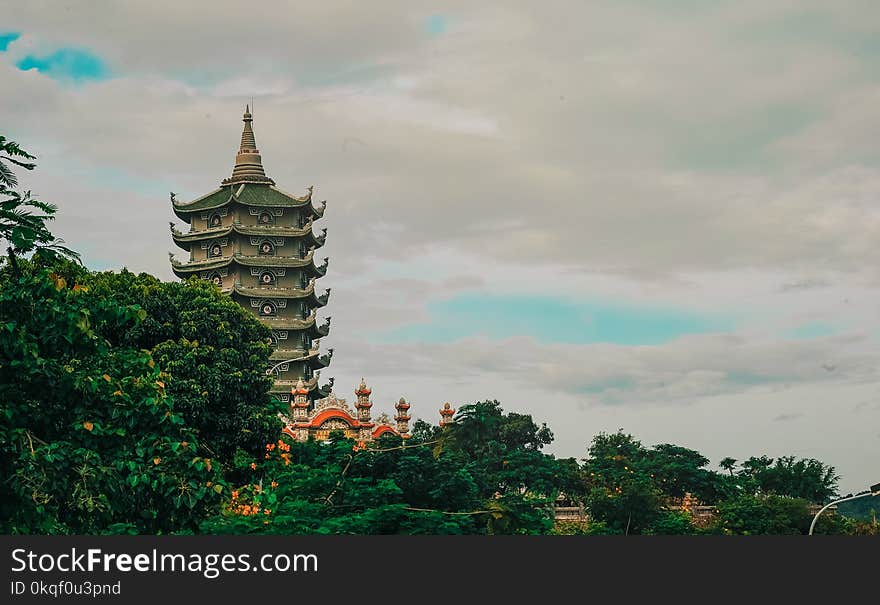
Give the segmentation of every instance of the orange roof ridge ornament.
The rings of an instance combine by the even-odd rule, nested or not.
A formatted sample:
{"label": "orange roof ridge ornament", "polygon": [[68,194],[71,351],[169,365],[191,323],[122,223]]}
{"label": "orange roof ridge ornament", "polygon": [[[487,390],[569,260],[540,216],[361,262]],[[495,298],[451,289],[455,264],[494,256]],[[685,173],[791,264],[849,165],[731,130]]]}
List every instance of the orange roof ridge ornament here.
{"label": "orange roof ridge ornament", "polygon": [[440,410],[441,419],[440,424],[441,427],[446,426],[453,423],[453,417],[456,411],[449,402],[446,402]]}
{"label": "orange roof ridge ornament", "polygon": [[252,126],[253,118],[248,104],[243,115],[244,126],[241,137],[240,148],[237,154],[232,176],[222,181],[221,185],[229,185],[241,183],[249,183],[275,185],[274,181],[266,175],[262,165],[260,152],[256,145],[255,137]]}

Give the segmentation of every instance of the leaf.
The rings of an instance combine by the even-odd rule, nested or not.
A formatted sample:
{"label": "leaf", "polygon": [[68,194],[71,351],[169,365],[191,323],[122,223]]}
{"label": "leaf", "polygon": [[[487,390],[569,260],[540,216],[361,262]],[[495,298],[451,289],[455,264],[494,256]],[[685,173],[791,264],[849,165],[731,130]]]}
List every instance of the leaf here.
{"label": "leaf", "polygon": [[223,486],[218,484],[215,484],[213,487],[214,492],[218,494],[219,494],[222,492],[223,488]]}
{"label": "leaf", "polygon": [[105,381],[109,383],[112,379],[111,378],[108,374],[105,374],[102,376]]}
{"label": "leaf", "polygon": [[88,421],[84,421],[82,426],[85,430],[89,431],[93,431],[94,426],[92,422]]}

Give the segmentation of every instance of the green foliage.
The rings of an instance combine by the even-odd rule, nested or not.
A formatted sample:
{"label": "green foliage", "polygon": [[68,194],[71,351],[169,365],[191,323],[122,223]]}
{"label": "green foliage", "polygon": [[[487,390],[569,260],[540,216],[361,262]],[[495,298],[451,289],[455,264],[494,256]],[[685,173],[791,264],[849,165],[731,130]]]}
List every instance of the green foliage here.
{"label": "green foliage", "polygon": [[646,465],[648,471],[661,491],[666,497],[674,499],[681,499],[688,493],[692,494],[701,501],[709,501],[714,499],[716,491],[716,477],[714,473],[704,467],[708,466],[709,460],[694,450],[671,444],[662,444],[653,447],[646,454]]}
{"label": "green foliage", "polygon": [[619,432],[611,434],[602,433],[593,438],[584,466],[589,486],[586,499],[591,518],[620,533],[641,533],[649,527],[659,513],[662,493],[655,483],[645,448],[630,435]]}
{"label": "green foliage", "polygon": [[742,494],[718,504],[717,529],[726,534],[747,535],[773,534],[777,535],[806,534],[813,516],[810,512],[810,504],[807,500],[776,495],[758,495]]}
{"label": "green foliage", "polygon": [[662,511],[654,520],[646,533],[658,535],[686,535],[696,533],[691,516],[687,511]]}
{"label": "green foliage", "polygon": [[793,456],[785,456],[775,459],[764,456],[749,458],[741,463],[740,470],[734,474],[733,470],[735,461],[731,459],[724,459],[731,474],[726,483],[728,493],[734,493],[738,490],[754,493],[772,494],[807,500],[814,503],[822,503],[830,501],[836,495],[839,478],[834,468],[814,459],[798,459]]}
{"label": "green foliage", "polygon": [[70,287],[62,277],[44,270],[7,280],[0,290],[0,462],[4,481],[0,486],[0,531],[7,533],[100,533],[120,531],[156,533],[193,528],[218,502],[222,478],[210,462],[195,455],[196,438],[175,411],[164,386],[167,375],[161,372],[149,353],[133,347],[115,346],[102,335],[135,328],[145,315],[137,306],[122,306],[90,294],[80,286]]}
{"label": "green foliage", "polygon": [[54,237],[46,226],[47,222],[53,220],[57,210],[56,206],[33,198],[30,191],[21,192],[16,190],[18,183],[16,176],[8,163],[31,171],[35,168],[35,164],[26,160],[34,160],[34,156],[25,151],[16,143],[0,135],[0,240],[5,241],[7,257],[13,272],[18,273],[18,261],[22,255],[39,250],[44,257],[51,258],[62,256],[77,259],[79,255],[63,245],[63,241]]}
{"label": "green foliage", "polygon": [[417,422],[409,440],[389,435],[364,448],[338,434],[332,434],[328,443],[279,441],[268,444],[264,455],[248,464],[250,475],[243,485],[230,494],[222,515],[202,523],[202,532],[245,533],[471,534],[475,533],[506,534],[548,533],[553,526],[548,504],[571,478],[572,461],[560,461],[538,450],[552,438],[545,427],[538,427],[528,415],[504,414],[496,401],[463,406],[456,423],[442,430]]}
{"label": "green foliage", "polygon": [[[425,500],[412,502],[393,477],[395,469],[408,470],[414,456],[428,461],[433,460],[430,444],[403,444],[399,438],[391,443],[385,438],[379,447],[365,449],[357,447],[351,439],[337,438],[327,443],[311,441],[303,443],[283,439],[267,445],[264,457],[248,465],[249,475],[247,482],[231,492],[221,515],[204,521],[201,530],[210,533],[333,534],[439,534],[475,533],[474,518],[487,514],[449,514],[449,508],[432,508],[440,503],[425,494]],[[472,501],[462,498],[459,503],[470,505]]]}
{"label": "green foliage", "polygon": [[561,461],[539,450],[553,441],[552,432],[544,425],[538,426],[529,415],[514,413],[504,414],[498,401],[484,401],[461,406],[454,423],[441,433],[436,451],[457,458],[476,480],[479,492],[484,498],[498,494],[527,493],[547,498],[555,498],[559,493],[577,481],[570,461]]}
{"label": "green foliage", "polygon": [[842,503],[838,505],[838,512],[842,515],[858,520],[870,522],[876,522],[878,517],[878,511],[880,511],[880,496],[868,496],[866,497]]}
{"label": "green foliage", "polygon": [[265,374],[271,349],[267,343],[269,330],[211,283],[197,280],[167,283],[145,273],[137,274],[127,271],[93,273],[69,261],[37,258],[34,263],[20,262],[23,271],[36,271],[43,267],[99,299],[121,306],[137,305],[142,316],[136,325],[122,327],[107,325],[100,327],[100,335],[115,345],[150,351],[153,358],[166,373],[166,390],[174,401],[175,410],[184,417],[199,438],[201,454],[210,456],[223,465],[229,465],[236,450],[241,449],[253,456],[260,454],[265,443],[275,440],[280,435],[281,423],[277,413],[284,407],[270,396],[271,378]]}
{"label": "green foliage", "polygon": [[736,467],[737,460],[733,458],[729,457],[724,457],[719,463],[719,467],[728,472],[730,476],[733,476],[733,472]]}
{"label": "green foliage", "polygon": [[236,450],[241,449],[255,456],[261,454],[266,443],[277,439],[281,429],[278,413],[283,407],[270,396],[271,379],[264,373],[269,364],[269,329],[209,282],[194,280],[176,283],[162,282],[147,274],[136,274],[123,270],[119,272],[86,273],[80,277],[93,294],[122,305],[138,304],[145,312],[144,320],[131,330],[107,334],[107,338],[124,345],[151,351],[155,360],[169,375],[167,388],[175,403],[175,409],[197,433],[204,452],[229,465]]}

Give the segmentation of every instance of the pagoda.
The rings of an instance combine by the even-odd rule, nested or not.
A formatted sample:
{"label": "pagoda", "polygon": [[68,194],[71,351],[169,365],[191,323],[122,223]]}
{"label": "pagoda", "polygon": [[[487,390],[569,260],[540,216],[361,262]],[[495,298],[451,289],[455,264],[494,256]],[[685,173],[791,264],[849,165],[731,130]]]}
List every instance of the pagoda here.
{"label": "pagoda", "polygon": [[170,255],[173,272],[180,278],[196,277],[212,282],[271,329],[270,343],[273,348],[267,373],[275,375],[271,393],[277,400],[289,404],[289,413],[282,415],[286,424],[285,432],[299,439],[323,436],[334,428],[341,428],[350,436],[366,441],[388,432],[404,436],[408,433],[408,404],[402,399],[395,407],[398,413],[393,423],[382,415],[377,422],[371,422],[369,392],[363,381],[356,391],[358,398],[355,411],[332,393],[333,378],[324,386],[318,384],[321,369],[329,365],[334,349],[320,355],[319,340],[330,332],[330,317],[319,323],[316,312],[328,303],[330,288],[319,294],[315,282],[326,274],[329,260],[325,257],[319,265],[315,260],[316,251],[325,244],[326,227],[317,235],[313,226],[324,214],[327,202],[313,203],[313,187],[309,187],[305,195],[297,196],[281,191],[265,173],[252,126],[253,118],[247,106],[243,118],[244,126],[231,177],[222,180],[218,188],[190,202],[179,202],[172,192],[171,197],[174,214],[190,226],[187,232],[181,232],[171,223],[172,238],[176,245],[188,253],[188,259],[179,261]]}
{"label": "pagoda", "polygon": [[329,389],[318,386],[318,370],[329,365],[332,350],[323,356],[319,354],[319,339],[329,333],[330,317],[319,325],[316,311],[327,304],[330,290],[316,294],[316,280],[326,274],[328,258],[320,265],[315,262],[315,251],[325,244],[326,229],[319,235],[314,232],[314,222],[323,216],[326,204],[315,205],[312,200],[312,187],[304,196],[294,196],[276,187],[274,181],[265,174],[252,126],[253,119],[248,107],[243,115],[244,127],[232,175],[221,182],[220,187],[188,203],[178,203],[172,194],[173,211],[191,227],[187,233],[177,232],[172,223],[172,236],[176,245],[190,254],[184,263],[171,258],[173,273],[182,278],[193,276],[212,281],[241,305],[255,314],[271,331],[273,373],[275,378],[271,393],[282,402],[290,402],[292,388],[301,378],[311,400],[329,395]]}

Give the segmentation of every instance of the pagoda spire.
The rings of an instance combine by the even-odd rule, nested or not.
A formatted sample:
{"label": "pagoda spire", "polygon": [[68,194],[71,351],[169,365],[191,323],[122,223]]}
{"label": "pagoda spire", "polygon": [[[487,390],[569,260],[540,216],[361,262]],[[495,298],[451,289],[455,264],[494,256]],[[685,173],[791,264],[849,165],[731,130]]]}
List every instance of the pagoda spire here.
{"label": "pagoda spire", "polygon": [[252,126],[253,118],[248,105],[243,116],[244,125],[241,137],[240,148],[237,154],[232,176],[222,181],[223,185],[242,183],[257,183],[274,185],[274,181],[266,176],[261,160],[261,156],[255,142],[255,137]]}

